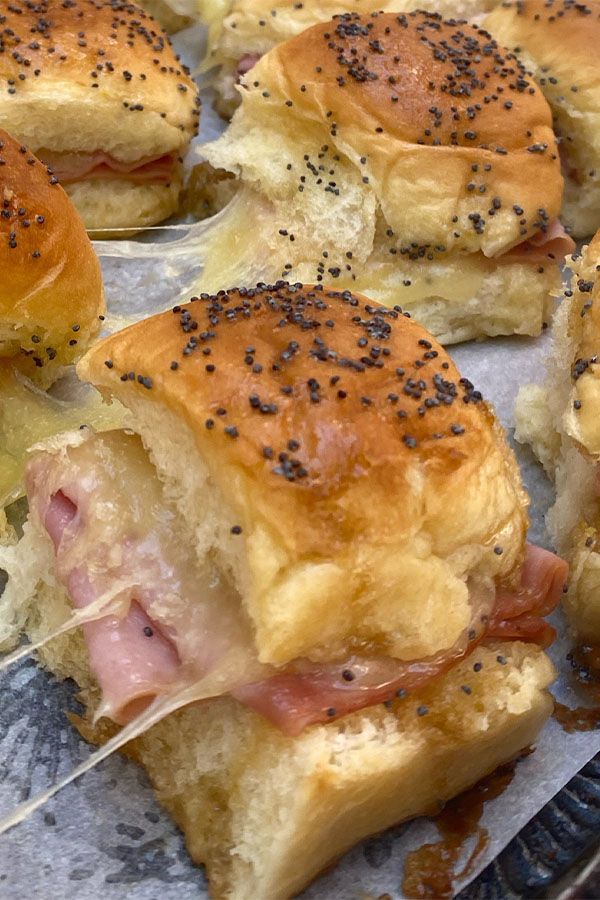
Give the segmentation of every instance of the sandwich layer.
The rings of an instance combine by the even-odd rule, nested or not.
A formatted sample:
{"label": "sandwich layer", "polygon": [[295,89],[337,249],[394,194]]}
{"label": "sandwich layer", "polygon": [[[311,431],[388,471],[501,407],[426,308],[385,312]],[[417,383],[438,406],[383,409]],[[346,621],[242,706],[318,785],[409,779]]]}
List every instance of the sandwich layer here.
{"label": "sandwich layer", "polygon": [[[132,718],[155,697],[175,694],[190,685],[198,692],[206,675],[219,672],[219,695],[229,693],[291,735],[300,734],[309,724],[326,721],[415,690],[436,679],[475,649],[482,639],[521,637],[545,645],[553,634],[542,618],[558,601],[566,578],[564,563],[545,551],[529,546],[518,589],[493,592],[473,578],[469,586],[470,621],[451,647],[408,661],[390,656],[382,645],[355,642],[343,657],[335,646],[317,662],[302,656],[278,667],[260,663],[243,597],[204,547],[194,549],[194,534],[157,476],[138,437],[120,430],[94,436],[80,431],[37,451],[27,470],[27,489],[34,540],[23,541],[7,569],[16,589],[32,563],[19,557],[42,558],[34,536],[39,535],[40,544],[54,544],[54,573],[76,609],[89,609],[102,598],[115,597],[127,605],[83,626],[91,668],[102,690],[101,713],[122,724]],[[38,561],[39,583],[53,584]],[[228,536],[232,543],[241,536],[240,526],[232,526]],[[205,514],[203,525],[207,529],[214,519]]]}
{"label": "sandwich layer", "polygon": [[586,237],[594,233],[600,224],[600,101],[594,56],[590,49],[600,38],[600,3],[596,0],[580,4],[569,0],[519,0],[499,4],[485,20],[485,25],[499,41],[517,52],[531,70],[552,108],[555,130],[558,137],[565,182],[565,194],[562,219],[576,237]]}
{"label": "sandwich layer", "polygon": [[[178,711],[128,746],[126,752],[145,767],[160,800],[184,832],[191,857],[206,866],[211,898],[234,900],[288,900],[360,839],[417,816],[436,813],[451,798],[533,743],[552,710],[552,699],[546,690],[556,674],[548,658],[536,647],[516,642],[504,642],[477,649],[476,656],[460,664],[429,687],[386,708],[382,705],[346,717],[336,723],[311,728],[298,738],[287,738],[251,711],[227,698]],[[88,722],[79,725],[84,737],[100,743],[112,732],[105,721],[93,729]],[[473,659],[482,665],[474,672]]]}
{"label": "sandwich layer", "polygon": [[[555,677],[551,662],[537,646],[508,639],[478,646],[470,656],[430,683],[405,697],[345,716],[337,722],[309,727],[300,736],[288,737],[258,714],[230,697],[190,706],[169,716],[126,747],[126,752],[145,767],[160,800],[183,831],[193,860],[207,868],[210,894],[213,898],[283,900],[294,895],[357,841],[413,817],[438,812],[445,802],[533,743],[552,710],[552,699],[546,690]],[[27,552],[17,570],[21,592],[38,588],[37,599],[28,616],[27,631],[34,640],[63,622],[71,604],[55,583],[53,551],[28,525],[26,530]],[[80,634],[61,637],[42,649],[42,662],[61,678],[74,678],[80,686],[89,713],[75,723],[85,738],[100,744],[115,733],[115,725],[104,718],[92,726],[92,711],[98,706],[98,688],[89,671],[88,654]]]}
{"label": "sandwich layer", "polygon": [[253,284],[273,276],[304,283],[313,282],[335,285],[336,290],[363,291],[376,301],[390,307],[400,304],[444,345],[503,334],[539,334],[551,318],[561,282],[557,262],[573,245],[562,236],[553,239],[551,233],[539,247],[530,241],[497,259],[486,258],[482,252],[434,254],[430,248],[408,253],[399,252],[396,237],[380,218],[375,229],[356,230],[358,203],[346,203],[348,218],[327,218],[337,216],[339,205],[335,200],[327,204],[323,217],[309,233],[305,224],[311,214],[311,196],[294,211],[286,207],[284,228],[280,228],[283,204],[268,202],[256,189],[244,186],[215,220],[206,233],[205,262],[198,288],[211,292],[219,290],[224,283]]}
{"label": "sandwich layer", "polygon": [[[131,230],[140,229],[166,219],[177,211],[182,184],[182,166],[178,165],[172,173],[167,183],[144,183],[140,184],[120,178],[116,179],[88,179],[65,185],[66,192],[78,210],[91,237],[106,239],[112,237],[131,237]],[[128,229],[124,236],[118,229]]]}
{"label": "sandwich layer", "polygon": [[[582,254],[573,255],[571,266],[573,271],[572,288],[562,302],[555,324],[555,349],[544,388],[526,388],[521,391],[517,408],[517,439],[531,444],[556,482],[557,496],[555,505],[548,515],[548,525],[554,544],[570,563],[569,590],[564,599],[564,605],[574,629],[581,639],[600,642],[600,495],[598,474],[600,461],[600,306],[597,271],[600,260],[600,239],[597,235]],[[557,436],[549,442],[548,434]]]}

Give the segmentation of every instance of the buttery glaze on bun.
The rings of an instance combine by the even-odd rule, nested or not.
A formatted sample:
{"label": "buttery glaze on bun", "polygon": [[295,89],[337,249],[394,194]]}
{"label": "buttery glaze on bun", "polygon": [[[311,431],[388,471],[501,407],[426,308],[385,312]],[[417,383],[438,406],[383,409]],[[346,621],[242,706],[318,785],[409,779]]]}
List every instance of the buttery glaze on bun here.
{"label": "buttery glaze on bun", "polygon": [[212,166],[235,172],[244,188],[215,222],[201,286],[211,291],[226,282],[248,283],[281,277],[330,282],[368,292],[389,307],[399,301],[444,342],[503,333],[539,333],[545,319],[549,292],[557,288],[564,240],[557,218],[562,197],[562,179],[549,106],[519,61],[479,27],[417,11],[409,14],[343,15],[309,29],[267,53],[245,77],[241,87],[242,104],[225,135],[202,149]]}
{"label": "buttery glaze on bun", "polygon": [[77,361],[99,330],[104,303],[100,266],[79,216],[55,177],[28,149],[0,129],[0,355],[44,387],[49,387],[64,367]]}
{"label": "buttery glaze on bun", "polygon": [[[88,739],[102,742],[145,701],[199,677],[222,685],[203,703],[178,710],[127,747],[146,767],[161,799],[184,830],[192,857],[206,864],[213,898],[277,900],[290,897],[360,838],[431,810],[533,742],[553,706],[546,689],[554,673],[539,645],[549,638],[541,617],[558,601],[566,566],[547,552],[525,547],[526,501],[513,455],[491,410],[431,335],[397,309],[386,309],[348,291],[282,283],[205,295],[126,329],[95,346],[78,365],[79,374],[130,409],[129,430],[100,435],[78,432],[37,448],[27,474],[30,519],[20,544],[0,558],[10,577],[3,603],[31,609],[26,630],[35,640],[112,588],[131,605],[117,618],[88,622],[85,635],[64,635],[42,649],[44,662],[61,677],[74,677],[84,692],[89,715],[79,726]],[[246,654],[246,664],[231,682],[232,651]],[[151,691],[147,680],[158,667],[169,677]],[[137,675],[146,679],[145,695],[139,692]],[[93,709],[106,717],[92,724]],[[131,682],[128,695],[117,679]]]}
{"label": "buttery glaze on bun", "polygon": [[74,200],[88,230],[145,226],[168,216],[176,209],[181,185],[181,157],[198,127],[199,101],[195,85],[175,55],[163,30],[142,8],[122,0],[44,0],[35,4],[19,0],[0,0],[0,70],[0,124],[49,164]]}
{"label": "buttery glaze on bun", "polygon": [[521,389],[517,409],[518,439],[531,444],[547,470],[555,478],[557,494],[556,504],[548,515],[548,526],[554,543],[570,564],[569,590],[563,602],[574,630],[581,641],[600,643],[600,362],[600,282],[598,278],[600,263],[600,233],[580,254],[574,254],[570,265],[573,271],[572,290],[567,291],[557,315],[555,327],[555,348],[545,386],[531,385]]}
{"label": "buttery glaze on bun", "polygon": [[597,91],[597,71],[593,50],[600,39],[600,2],[593,0],[581,3],[570,0],[519,0],[499,4],[485,21],[485,25],[497,39],[515,50],[531,70],[551,106],[562,159],[565,182],[563,221],[577,238],[588,237],[600,227],[600,137],[597,125],[600,109]]}
{"label": "buttery glaze on bun", "polygon": [[[201,18],[209,23],[209,44],[204,67],[220,67],[214,82],[218,97],[218,110],[224,115],[231,116],[241,100],[235,87],[240,77],[248,71],[260,57],[277,45],[295,36],[316,23],[329,20],[336,15],[351,12],[366,14],[377,12],[410,12],[424,6],[416,0],[352,0],[307,0],[291,3],[280,0],[228,0],[228,2],[216,4],[204,2]],[[433,0],[427,4],[427,10],[447,16],[466,18],[480,14],[494,7],[493,0]]]}

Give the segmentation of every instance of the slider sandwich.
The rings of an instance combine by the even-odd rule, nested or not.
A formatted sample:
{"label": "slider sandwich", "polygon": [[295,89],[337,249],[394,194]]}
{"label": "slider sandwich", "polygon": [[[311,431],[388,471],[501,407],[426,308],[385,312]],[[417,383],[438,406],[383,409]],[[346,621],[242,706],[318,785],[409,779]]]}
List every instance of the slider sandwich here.
{"label": "slider sandwich", "polygon": [[52,174],[27,148],[0,129],[0,508],[19,494],[24,451],[35,441],[75,424],[71,414],[81,415],[81,407],[75,412],[66,404],[52,399],[45,393],[85,351],[98,333],[104,313],[104,300],[100,266],[81,220],[69,199]]}
{"label": "slider sandwich", "polygon": [[549,106],[519,61],[479,27],[424,12],[405,14],[345,14],[311,28],[267,53],[244,78],[240,90],[242,101],[229,128],[219,139],[202,147],[209,164],[236,174],[241,189],[206,231],[205,266],[199,289],[211,291],[232,283],[249,285],[283,277],[300,281],[332,282],[338,287],[362,290],[390,308],[398,301],[444,343],[502,334],[539,334],[551,312],[551,296],[560,286],[559,262],[573,245],[558,221],[562,192],[562,179]]}
{"label": "slider sandwich", "polygon": [[[225,116],[230,117],[241,100],[236,85],[261,57],[275,46],[295,36],[316,23],[330,20],[335,15],[351,12],[367,15],[373,12],[407,12],[424,7],[418,0],[350,0],[307,0],[289,3],[284,0],[222,0],[217,2],[204,1],[200,15],[209,27],[207,55],[204,64],[205,68],[219,67],[214,79],[217,96],[217,109]],[[426,4],[427,9],[445,16],[468,17],[479,15],[493,8],[494,0],[435,0]]]}
{"label": "slider sandwich", "polygon": [[0,124],[32,149],[51,168],[75,204],[90,232],[123,228],[139,229],[160,221],[177,210],[182,177],[182,157],[197,130],[200,106],[197,90],[185,67],[178,61],[163,30],[141,7],[119,0],[44,0],[35,4],[17,0],[0,0]]}
{"label": "slider sandwich", "polygon": [[[213,898],[290,898],[356,841],[403,820],[429,812],[534,742],[553,705],[547,689],[555,673],[542,649],[553,636],[543,618],[558,601],[566,576],[566,564],[548,552],[525,544],[527,505],[516,462],[491,409],[431,335],[403,314],[346,291],[283,282],[203,296],[123,330],[95,346],[78,365],[79,375],[128,407],[128,429],[100,435],[80,430],[33,451],[26,475],[30,520],[9,564],[8,597],[23,610],[31,602],[28,633],[36,641],[76,611],[94,610],[80,634],[63,635],[42,650],[44,663],[57,675],[76,679],[88,704],[87,737],[102,742],[121,725],[131,754],[146,768],[160,798],[184,831],[192,859],[206,865]],[[23,560],[38,571],[36,596],[24,596]],[[118,612],[101,610],[107,596],[119,603]],[[181,706],[146,731],[148,723]]]}
{"label": "slider sandwich", "polygon": [[512,48],[526,64],[539,84],[552,109],[565,181],[563,221],[573,235],[581,238],[591,236],[600,226],[600,101],[597,90],[594,48],[600,39],[600,2],[593,0],[583,3],[572,0],[518,0],[500,3],[485,21],[485,25],[499,41]]}
{"label": "slider sandwich", "polygon": [[563,603],[577,637],[588,642],[600,642],[600,304],[600,235],[596,235],[583,254],[575,254],[570,264],[573,271],[572,290],[568,290],[557,315],[554,330],[555,346],[545,386],[529,386],[521,390],[517,409],[517,439],[530,444],[556,482],[557,497],[555,505],[548,515],[548,527],[554,542],[571,565],[570,587]]}

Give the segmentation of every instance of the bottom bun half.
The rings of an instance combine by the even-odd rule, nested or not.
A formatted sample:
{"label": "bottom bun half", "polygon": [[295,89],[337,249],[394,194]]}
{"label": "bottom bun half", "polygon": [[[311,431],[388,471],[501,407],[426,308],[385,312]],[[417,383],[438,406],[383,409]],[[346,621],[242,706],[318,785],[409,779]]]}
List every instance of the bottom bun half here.
{"label": "bottom bun half", "polygon": [[129,237],[130,234],[119,232],[118,229],[130,229],[134,232],[163,221],[177,210],[182,183],[179,172],[168,185],[158,184],[139,184],[123,179],[92,179],[64,185],[65,189],[80,214],[91,237],[103,239],[114,237]]}

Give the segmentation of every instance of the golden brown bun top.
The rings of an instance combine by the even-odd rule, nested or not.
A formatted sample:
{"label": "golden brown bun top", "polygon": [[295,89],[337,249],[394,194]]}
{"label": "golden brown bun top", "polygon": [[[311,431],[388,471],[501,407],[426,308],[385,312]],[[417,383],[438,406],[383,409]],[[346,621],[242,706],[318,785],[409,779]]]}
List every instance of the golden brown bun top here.
{"label": "golden brown bun top", "polygon": [[5,131],[0,131],[0,356],[15,358],[20,368],[44,384],[51,384],[59,367],[75,361],[87,347],[91,336],[97,333],[104,308],[102,281],[99,263],[80,217],[66,194],[45,166],[23,146],[14,141]]}
{"label": "golden brown bun top", "polygon": [[[284,129],[308,145],[309,128],[321,124],[323,143],[332,142],[354,161],[378,195],[387,221],[409,244],[424,230],[444,237],[443,246],[497,255],[530,236],[560,212],[562,180],[550,109],[541,92],[514,54],[502,48],[484,29],[455,20],[446,21],[434,13],[414,12],[406,14],[376,13],[368,15],[349,13],[312,27],[266,54],[246,76],[242,110],[256,116],[267,108],[279,114]],[[435,206],[434,222],[428,223],[428,208]],[[407,197],[407,190],[414,190],[415,198]],[[413,200],[424,209],[412,209]]]}
{"label": "golden brown bun top", "polygon": [[456,547],[507,541],[503,557],[489,556],[507,575],[521,560],[525,523],[525,505],[515,461],[507,449],[494,416],[469,381],[462,378],[446,351],[419,325],[395,309],[380,308],[361,295],[281,282],[275,285],[229,291],[201,298],[136,324],[97,344],[78,365],[79,374],[132,407],[137,398],[169,408],[193,430],[199,450],[215,471],[234,507],[242,503],[241,492],[251,497],[248,507],[254,520],[263,516],[291,553],[329,557],[348,550],[351,539],[373,543],[383,552],[392,543],[410,541],[411,530],[426,527],[430,551],[445,557]]}
{"label": "golden brown bun top", "polygon": [[[133,160],[137,143],[137,158],[180,149],[197,130],[199,102],[194,84],[186,68],[175,55],[167,36],[158,23],[141,7],[123,0],[42,0],[38,3],[21,0],[0,0],[0,81],[3,86],[0,96],[0,124],[38,151],[42,149],[68,152],[104,150],[125,161]],[[154,143],[145,134],[148,120],[157,134]],[[62,113],[65,103],[71,115],[63,120]]]}
{"label": "golden brown bun top", "polygon": [[[340,15],[330,22],[319,25],[282,47],[279,54],[291,92],[299,91],[302,84],[314,82],[306,102],[313,106],[325,99],[330,102],[335,122],[344,118],[345,109],[363,115],[363,124],[376,125],[371,131],[425,146],[453,146],[494,149],[499,146],[511,150],[531,145],[530,130],[550,124],[549,110],[540,91],[527,78],[527,73],[515,56],[499,47],[487,32],[459,20],[445,21],[438,15],[418,12],[410,14]],[[504,94],[509,101],[514,95],[522,100],[506,108]]]}

